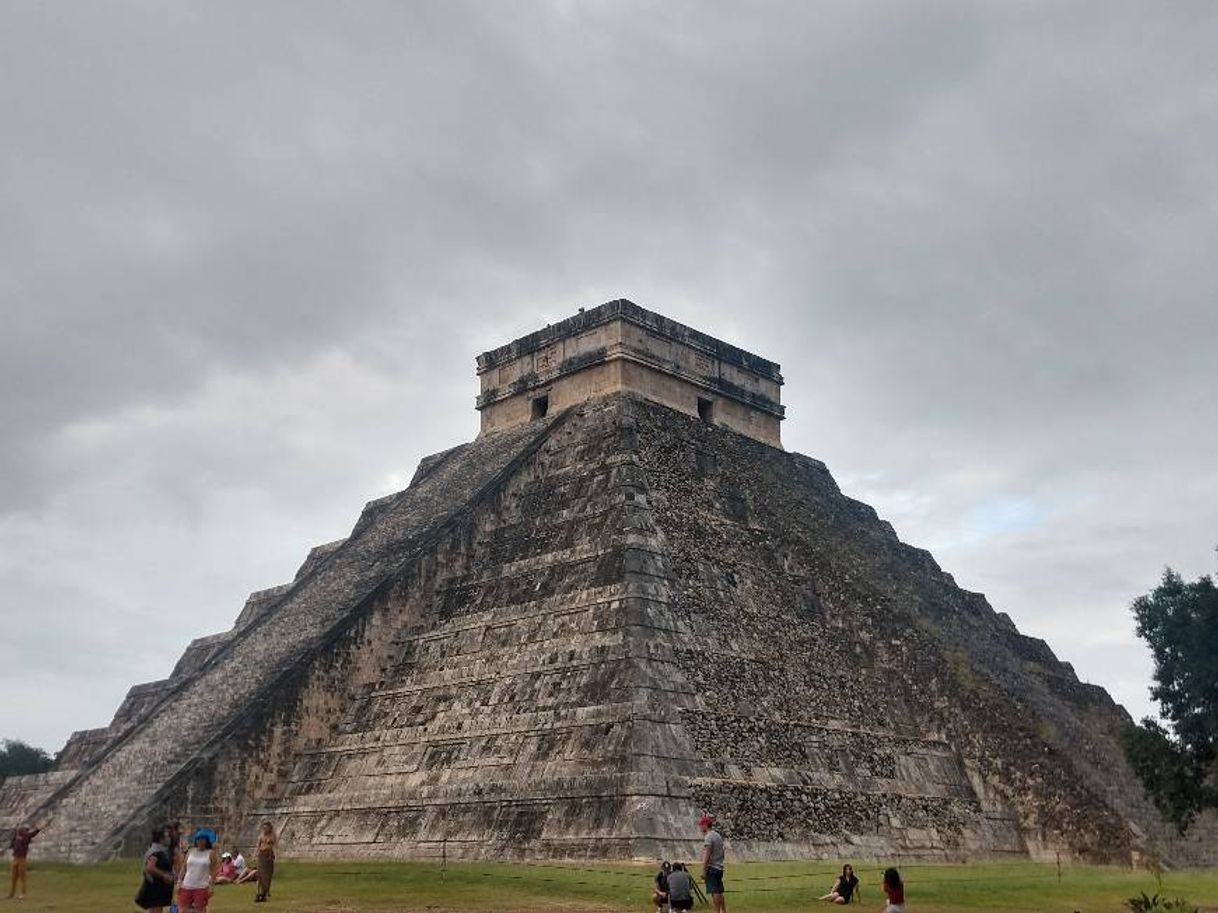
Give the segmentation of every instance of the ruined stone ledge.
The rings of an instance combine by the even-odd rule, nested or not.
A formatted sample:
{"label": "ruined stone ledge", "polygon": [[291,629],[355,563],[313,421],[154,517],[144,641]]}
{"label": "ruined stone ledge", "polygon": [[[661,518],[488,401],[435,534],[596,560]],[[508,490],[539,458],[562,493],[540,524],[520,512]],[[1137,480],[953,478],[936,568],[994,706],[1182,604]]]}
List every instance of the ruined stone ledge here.
{"label": "ruined stone ledge", "polygon": [[524,374],[505,386],[495,387],[485,386],[475,398],[475,407],[480,410],[538,387],[542,387],[579,372],[594,364],[626,362],[644,367],[681,380],[694,387],[735,401],[781,420],[785,414],[785,407],[775,399],[732,382],[721,376],[704,374],[686,369],[678,363],[658,357],[645,349],[623,341],[587,354],[565,359],[546,371]]}
{"label": "ruined stone ledge", "polygon": [[423,457],[418,464],[408,487],[412,487],[421,482],[447,460],[470,446],[466,443]]}
{"label": "ruined stone ledge", "polygon": [[583,563],[600,558],[617,550],[614,545],[597,545],[590,542],[580,545],[522,558],[504,564],[482,575],[471,574],[460,577],[454,575],[437,584],[436,591],[442,592],[455,586],[466,586],[504,580],[510,580],[540,571],[551,570],[572,564]]}
{"label": "ruined stone ledge", "polygon": [[[507,539],[514,533],[527,530],[531,532],[520,533],[525,540],[551,531],[568,528],[572,521],[590,522],[609,517],[620,510],[625,498],[621,498],[595,507],[586,505],[550,510],[537,516],[523,516],[513,522],[504,523],[494,531],[494,535],[502,539]],[[493,541],[489,535],[484,535],[478,538],[478,545],[484,547]],[[447,580],[459,575],[450,575],[437,578],[439,580]]]}
{"label": "ruined stone ledge", "polygon": [[779,383],[782,379],[779,365],[643,308],[625,299],[618,299],[587,310],[495,349],[480,354],[476,359],[479,374],[550,345],[559,339],[582,334],[602,325],[620,319],[679,342]]}
{"label": "ruined stone ledge", "polygon": [[[534,735],[540,732],[553,733],[602,726],[608,723],[624,723],[639,719],[633,713],[633,704],[627,700],[589,708],[575,708],[585,717],[569,721],[556,719],[562,711],[532,715],[547,717],[544,728],[539,728],[539,720],[534,720],[516,725],[490,726],[456,732],[442,731],[431,731],[426,727],[388,727],[378,730],[375,742],[358,742],[354,734],[342,735],[330,746],[300,752],[301,757],[337,754],[356,755],[396,748],[418,748],[432,744],[450,744],[457,741],[508,735]],[[400,732],[413,732],[409,739],[394,739],[393,735]]]}
{"label": "ruined stone ledge", "polygon": [[420,634],[401,634],[397,639],[401,642],[445,639],[454,634],[477,630],[493,625],[510,623],[517,620],[538,619],[601,606],[611,606],[624,598],[624,589],[620,583],[586,588],[578,594],[563,593],[545,597],[541,599],[507,605],[499,605],[473,611],[447,623],[443,630],[424,629]]}
{"label": "ruined stone ledge", "polygon": [[[327,814],[344,813],[389,812],[399,814],[410,810],[440,807],[480,809],[507,806],[543,806],[557,800],[574,803],[587,800],[618,799],[673,799],[673,794],[651,788],[641,789],[630,787],[625,778],[597,777],[567,778],[543,789],[522,794],[519,784],[514,781],[465,782],[450,788],[439,786],[409,793],[402,792],[399,796],[387,795],[378,802],[365,802],[352,794],[349,801],[311,804],[298,799],[291,812],[292,817],[316,817]],[[317,799],[330,800],[334,797],[319,795]]]}
{"label": "ruined stone ledge", "polygon": [[[318,568],[320,564],[336,553],[346,542],[347,538],[342,538],[313,547],[294,575],[293,583],[298,582]],[[285,587],[282,592],[287,592]]]}
{"label": "ruined stone ledge", "polygon": [[896,736],[889,730],[868,729],[850,725],[837,721],[814,722],[809,720],[769,716],[763,718],[717,711],[688,710],[682,712],[703,719],[738,720],[748,722],[778,723],[792,728],[814,730],[825,735],[837,735],[882,741],[894,751],[903,752],[919,749],[933,748],[927,755],[955,757],[952,746],[944,738],[928,736],[913,738],[906,736]]}

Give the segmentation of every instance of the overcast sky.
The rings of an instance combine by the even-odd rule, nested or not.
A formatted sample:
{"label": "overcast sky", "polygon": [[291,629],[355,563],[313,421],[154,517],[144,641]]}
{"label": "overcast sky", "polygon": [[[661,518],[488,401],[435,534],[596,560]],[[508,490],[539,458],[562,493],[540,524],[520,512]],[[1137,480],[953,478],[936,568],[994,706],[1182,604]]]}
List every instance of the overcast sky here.
{"label": "overcast sky", "polygon": [[346,535],[365,501],[405,486],[419,458],[476,435],[474,355],[586,307],[622,296],[782,363],[786,447],[825,460],[847,494],[871,502],[907,542],[932,549],[942,566],[1140,716],[1148,711],[1149,658],[1133,633],[1127,604],[1155,584],[1165,563],[1192,577],[1218,568],[1218,365],[1218,3],[687,3],[683,2],[7,3],[0,9],[0,678],[0,732],[57,751],[72,729],[105,725],[130,684],[164,677],[191,638],[229,628],[249,592],[289,580],[310,546]]}

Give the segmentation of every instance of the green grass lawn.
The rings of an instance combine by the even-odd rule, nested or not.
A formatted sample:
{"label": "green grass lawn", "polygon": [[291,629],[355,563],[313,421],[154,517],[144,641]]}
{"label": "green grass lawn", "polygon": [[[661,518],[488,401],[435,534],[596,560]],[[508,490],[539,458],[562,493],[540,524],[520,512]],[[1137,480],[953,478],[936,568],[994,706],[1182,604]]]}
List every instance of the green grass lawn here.
{"label": "green grass lawn", "polygon": [[[240,910],[340,913],[406,911],[448,913],[549,911],[649,911],[651,868],[627,863],[527,865],[488,863],[452,863],[443,874],[436,863],[308,863],[283,860],[279,868],[269,906],[252,907],[254,886],[219,886],[210,909],[219,913]],[[968,913],[981,910],[1008,913],[1121,913],[1125,899],[1142,891],[1153,894],[1159,887],[1148,872],[1078,865],[1064,869],[1059,883],[1054,865],[1011,863],[958,865],[904,865],[909,913]],[[20,910],[83,913],[112,910],[131,911],[140,876],[138,860],[121,860],[91,867],[33,862],[30,874],[31,895],[20,903]],[[832,886],[832,862],[737,864],[728,868],[727,901],[729,913],[832,909],[813,900]],[[1218,912],[1218,869],[1171,872],[1163,875],[1162,892]],[[878,864],[857,864],[864,891],[859,910],[882,910]]]}

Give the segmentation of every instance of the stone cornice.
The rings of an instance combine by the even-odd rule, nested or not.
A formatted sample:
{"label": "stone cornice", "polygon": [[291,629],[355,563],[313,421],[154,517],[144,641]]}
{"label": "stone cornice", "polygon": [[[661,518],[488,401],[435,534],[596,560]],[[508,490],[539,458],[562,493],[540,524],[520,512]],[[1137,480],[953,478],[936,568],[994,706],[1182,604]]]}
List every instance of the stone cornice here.
{"label": "stone cornice", "polygon": [[491,369],[511,362],[522,356],[547,347],[560,340],[573,337],[615,320],[622,320],[640,327],[655,335],[667,338],[713,356],[722,361],[744,369],[779,384],[783,383],[780,365],[641,307],[627,299],[616,299],[563,320],[477,356],[477,371],[479,375]]}

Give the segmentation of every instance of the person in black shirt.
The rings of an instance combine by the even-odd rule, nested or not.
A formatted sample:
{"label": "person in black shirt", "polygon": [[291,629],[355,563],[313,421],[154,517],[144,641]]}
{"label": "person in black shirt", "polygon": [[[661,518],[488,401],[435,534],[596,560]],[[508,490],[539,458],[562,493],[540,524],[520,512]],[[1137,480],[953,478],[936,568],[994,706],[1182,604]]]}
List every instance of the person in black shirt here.
{"label": "person in black shirt", "polygon": [[152,832],[151,844],[144,857],[143,879],[135,900],[136,907],[151,913],[160,913],[164,909],[172,906],[174,888],[173,853],[170,845],[174,839],[174,832],[171,826],[167,825]]}
{"label": "person in black shirt", "polygon": [[847,864],[843,866],[842,872],[834,887],[828,894],[821,896],[818,900],[840,904],[849,904],[858,890],[859,882],[854,873],[851,865]]}
{"label": "person in black shirt", "polygon": [[657,913],[665,913],[669,904],[669,887],[668,880],[672,865],[667,861],[662,861],[659,870],[654,878],[652,899],[656,909]]}

